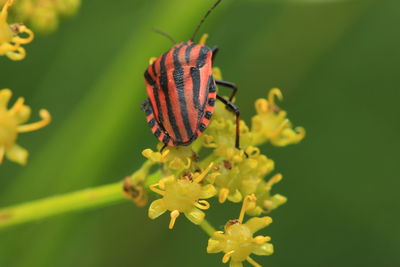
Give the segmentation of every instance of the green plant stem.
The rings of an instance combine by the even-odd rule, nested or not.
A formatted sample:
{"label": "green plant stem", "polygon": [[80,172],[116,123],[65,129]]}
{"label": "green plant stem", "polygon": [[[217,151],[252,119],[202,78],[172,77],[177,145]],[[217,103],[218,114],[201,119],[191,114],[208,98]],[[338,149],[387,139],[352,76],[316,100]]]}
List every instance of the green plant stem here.
{"label": "green plant stem", "polygon": [[[87,189],[56,196],[46,198],[0,209],[0,230],[13,226],[25,223],[36,221],[71,212],[76,211],[107,206],[130,200],[123,194],[123,181]],[[143,175],[147,173],[152,164],[147,160],[138,171],[130,177],[133,182],[143,180]],[[203,230],[211,237],[216,230],[205,219],[199,226]],[[150,182],[155,182],[159,180],[161,176],[161,172],[157,171],[145,177],[146,183]]]}
{"label": "green plant stem", "polygon": [[[57,215],[75,211],[106,206],[122,202],[128,200],[123,193],[123,181],[122,181],[111,184],[87,189],[62,195],[50,197],[38,200],[12,206],[0,209],[0,229],[20,224],[43,219]],[[161,177],[161,173],[158,171],[152,174],[148,174],[149,170],[153,163],[149,161],[145,161],[141,167],[134,173],[130,177],[133,183],[142,182],[145,180],[153,180],[155,181]]]}
{"label": "green plant stem", "polygon": [[205,220],[199,225],[201,229],[207,233],[210,237],[212,237],[215,231],[216,231],[214,227],[206,220]]}
{"label": "green plant stem", "polygon": [[0,209],[0,229],[24,223],[43,219],[57,215],[74,211],[105,206],[121,202],[127,200],[122,193],[122,182],[120,182],[111,184],[66,194],[42,199]]}

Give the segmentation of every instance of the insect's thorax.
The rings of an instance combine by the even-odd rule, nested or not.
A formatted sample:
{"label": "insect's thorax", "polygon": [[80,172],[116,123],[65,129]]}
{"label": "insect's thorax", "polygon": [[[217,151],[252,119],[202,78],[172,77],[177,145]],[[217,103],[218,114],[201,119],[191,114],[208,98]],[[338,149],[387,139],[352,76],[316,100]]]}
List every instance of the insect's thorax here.
{"label": "insect's thorax", "polygon": [[209,97],[209,88],[214,82],[212,76],[212,50],[206,46],[197,44],[187,41],[178,44],[162,55],[152,64],[148,68],[145,74],[148,96],[156,119],[175,142],[177,144],[182,144],[189,143],[198,137],[198,129],[205,110],[205,106]]}

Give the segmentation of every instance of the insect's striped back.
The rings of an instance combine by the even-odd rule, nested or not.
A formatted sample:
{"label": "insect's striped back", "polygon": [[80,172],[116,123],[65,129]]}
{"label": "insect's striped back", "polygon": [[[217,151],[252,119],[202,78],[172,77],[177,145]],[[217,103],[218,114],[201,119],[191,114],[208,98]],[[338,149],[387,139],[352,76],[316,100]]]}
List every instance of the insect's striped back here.
{"label": "insect's striped back", "polygon": [[[207,101],[210,96],[209,88],[215,88],[215,83],[212,76],[212,53],[211,49],[203,45],[199,45],[188,41],[176,45],[170,50],[162,55],[152,64],[148,68],[145,73],[145,78],[149,100],[154,113],[154,116],[158,123],[168,134],[171,138],[174,145],[189,144],[200,135],[199,128],[204,128],[202,119],[204,115]],[[215,92],[212,96],[215,98]]]}

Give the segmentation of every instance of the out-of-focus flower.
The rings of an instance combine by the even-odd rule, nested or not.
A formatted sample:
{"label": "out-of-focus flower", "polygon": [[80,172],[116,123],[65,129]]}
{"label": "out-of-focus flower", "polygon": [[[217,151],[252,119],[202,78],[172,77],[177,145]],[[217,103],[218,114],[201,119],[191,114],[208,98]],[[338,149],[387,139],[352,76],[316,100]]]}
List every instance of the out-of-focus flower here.
{"label": "out-of-focus flower", "polygon": [[15,19],[19,21],[22,21],[32,26],[35,31],[42,32],[46,33],[54,31],[58,27],[60,16],[69,16],[75,14],[80,5],[81,0],[19,0],[16,4],[14,15]]}
{"label": "out-of-focus flower", "polygon": [[174,227],[175,221],[180,213],[184,213],[189,220],[195,224],[200,224],[204,221],[205,214],[202,210],[209,209],[210,205],[205,199],[212,197],[216,194],[216,190],[213,185],[209,184],[203,185],[201,183],[207,174],[211,169],[213,164],[210,164],[207,169],[200,173],[196,172],[187,174],[178,179],[173,175],[163,178],[157,183],[150,186],[150,189],[163,197],[154,201],[150,205],[148,214],[151,219],[155,219],[164,213],[169,209],[171,218],[169,226],[170,230]]}
{"label": "out-of-focus flower", "polygon": [[24,25],[22,24],[13,24],[9,25],[7,21],[8,15],[8,11],[9,7],[13,4],[13,0],[7,0],[4,4],[1,11],[0,16],[0,56],[6,56],[12,60],[21,60],[25,58],[26,52],[22,45],[30,43],[33,40],[34,36],[33,32]]}
{"label": "out-of-focus flower", "polygon": [[26,164],[28,155],[28,151],[16,144],[16,141],[19,133],[34,131],[44,127],[50,123],[51,117],[48,111],[44,109],[40,109],[39,113],[42,120],[31,124],[24,124],[29,118],[31,114],[31,110],[28,106],[24,105],[24,98],[20,97],[11,108],[8,109],[8,103],[13,93],[8,89],[2,89],[0,92],[0,165],[5,155],[10,160],[22,164]]}
{"label": "out-of-focus flower", "polygon": [[250,257],[251,254],[262,255],[271,255],[273,252],[273,245],[268,242],[272,239],[267,236],[253,236],[254,233],[269,225],[273,220],[269,217],[262,217],[260,218],[256,217],[249,219],[245,224],[243,222],[245,211],[248,207],[248,205],[255,202],[256,198],[253,194],[244,199],[239,218],[235,220],[231,220],[227,222],[224,228],[224,231],[219,231],[215,232],[208,242],[207,251],[209,253],[216,253],[223,252],[224,254],[222,261],[224,263],[230,262],[230,267],[243,267],[242,261],[247,261],[255,267],[261,266]]}
{"label": "out-of-focus flower", "polygon": [[303,127],[297,127],[292,130],[292,124],[287,117],[287,113],[279,108],[275,103],[275,98],[282,100],[283,96],[280,90],[275,88],[268,93],[268,99],[258,99],[255,104],[257,115],[252,118],[252,128],[251,128],[254,140],[253,141],[254,146],[266,142],[270,142],[276,146],[284,146],[297,143],[303,139],[305,135],[305,131]]}

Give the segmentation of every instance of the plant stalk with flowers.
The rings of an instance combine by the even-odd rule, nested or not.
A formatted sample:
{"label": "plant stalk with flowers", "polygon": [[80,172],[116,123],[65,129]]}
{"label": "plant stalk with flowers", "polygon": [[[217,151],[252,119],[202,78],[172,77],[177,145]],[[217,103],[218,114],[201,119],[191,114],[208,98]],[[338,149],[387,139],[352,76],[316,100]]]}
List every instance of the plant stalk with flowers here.
{"label": "plant stalk with flowers", "polygon": [[[276,146],[284,146],[297,143],[305,137],[305,130],[300,127],[293,129],[285,111],[278,107],[276,100],[283,100],[280,89],[271,89],[266,99],[259,99],[255,102],[256,114],[252,119],[251,127],[241,120],[241,144],[244,150],[234,149],[235,129],[235,118],[222,104],[217,103],[211,123],[202,136],[189,146],[169,147],[160,152],[161,143],[157,150],[145,149],[141,154],[147,159],[139,169],[122,181],[111,184],[4,208],[0,209],[0,229],[49,217],[68,212],[109,205],[129,200],[141,207],[146,206],[149,198],[160,197],[152,201],[148,209],[148,216],[153,220],[169,210],[170,218],[169,229],[175,228],[178,216],[183,213],[187,219],[205,231],[210,237],[207,249],[209,253],[225,252],[222,262],[230,262],[230,267],[240,267],[245,260],[254,266],[260,266],[250,256],[251,252],[257,255],[269,255],[273,253],[273,248],[269,237],[261,236],[252,237],[255,232],[267,226],[273,220],[264,216],[287,201],[285,197],[271,192],[272,186],[282,179],[282,175],[278,173],[271,175],[275,167],[274,161],[263,154],[257,146],[268,142]],[[207,199],[216,197],[220,206],[227,201],[236,203],[243,202],[239,219],[227,221],[223,231],[217,231],[206,219],[206,210],[212,208]],[[4,110],[10,96],[9,91],[2,90],[0,105]],[[27,127],[38,128],[48,123],[49,117],[42,110],[44,121]],[[213,68],[215,79],[222,79],[219,68]],[[0,123],[0,133],[7,132],[7,127]],[[20,106],[18,111],[22,112],[25,107],[21,103],[13,106]],[[243,224],[245,214],[253,217]],[[25,115],[17,124],[27,119]],[[15,145],[16,137],[12,140]]]}
{"label": "plant stalk with flowers", "polygon": [[[217,103],[213,117],[210,124],[202,136],[189,146],[183,147],[170,147],[159,153],[162,143],[155,150],[145,149],[141,154],[147,159],[139,169],[121,181],[111,184],[29,202],[0,209],[0,229],[43,219],[68,212],[109,205],[130,200],[139,207],[146,207],[149,198],[159,197],[151,202],[148,209],[148,217],[154,220],[168,211],[170,216],[169,228],[173,229],[177,223],[177,219],[182,213],[192,223],[201,227],[210,237],[207,248],[208,253],[223,252],[222,263],[230,262],[230,267],[240,267],[245,260],[254,266],[261,266],[249,255],[272,255],[273,247],[268,236],[252,236],[257,232],[271,223],[272,219],[266,215],[286,202],[286,196],[271,193],[272,186],[282,179],[282,175],[278,173],[272,175],[275,165],[273,160],[262,154],[258,146],[268,142],[276,146],[284,146],[297,143],[305,137],[305,130],[300,127],[293,129],[285,111],[278,107],[275,100],[283,100],[280,89],[271,89],[267,98],[256,100],[255,107],[257,113],[252,119],[250,128],[244,121],[240,121],[241,145],[245,150],[238,150],[234,147],[236,130],[235,117],[221,103]],[[44,109],[40,110],[41,121],[28,124],[23,124],[30,118],[31,109],[25,105],[23,98],[18,98],[13,106],[7,107],[13,93],[8,89],[1,89],[0,94],[0,165],[4,158],[23,165],[27,163],[28,151],[16,144],[19,134],[40,129],[50,123],[51,117],[48,111]],[[39,31],[46,32],[53,30],[57,27],[59,14],[71,14],[78,8],[80,0],[41,1],[18,0],[11,20],[26,21]],[[12,60],[23,60],[27,54],[23,46],[31,42],[34,36],[32,31],[22,23],[8,24],[9,15],[8,10],[15,0],[0,0],[0,56],[5,56]],[[227,201],[238,203],[242,202],[242,208],[238,219],[228,220],[223,231],[217,231],[206,219],[206,210],[213,208],[207,200],[214,197],[221,206]],[[216,79],[223,80],[219,68],[214,68],[213,73]],[[205,44],[208,35],[203,35],[199,43]],[[244,223],[245,214],[252,217]]]}

